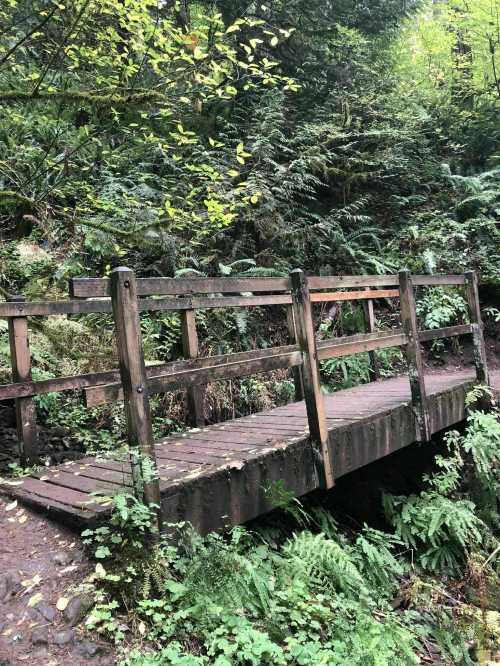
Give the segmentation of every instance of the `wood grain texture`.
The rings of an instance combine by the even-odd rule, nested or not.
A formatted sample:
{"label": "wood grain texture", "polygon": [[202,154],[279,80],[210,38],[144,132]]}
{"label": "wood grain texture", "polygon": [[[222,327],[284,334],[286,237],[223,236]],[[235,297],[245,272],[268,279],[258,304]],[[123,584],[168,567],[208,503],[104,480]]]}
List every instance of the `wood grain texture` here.
{"label": "wood grain texture", "polygon": [[[181,329],[183,352],[185,358],[190,359],[194,359],[198,357],[199,353],[198,337],[196,327],[195,309],[181,311]],[[196,426],[203,426],[205,423],[204,409],[205,397],[205,385],[189,385],[186,392],[187,406],[187,417],[189,425]]]}
{"label": "wood grain texture", "polygon": [[[136,281],[133,271],[127,268],[115,268],[111,275],[111,290],[118,356],[120,364],[120,373],[125,402],[129,446],[131,451],[131,464],[135,493],[149,505],[160,506],[160,493],[158,480],[154,476],[156,464],[147,382],[137,301]],[[145,466],[152,468],[153,476],[144,474]]]}
{"label": "wood grain texture", "polygon": [[321,474],[325,488],[333,487],[334,482],[334,473],[328,445],[328,430],[325,417],[323,397],[319,375],[318,358],[312,315],[310,296],[306,276],[302,270],[291,271],[290,277],[292,288],[294,319],[296,324],[297,340],[302,353],[302,360],[304,398],[308,417],[310,437],[317,444],[321,458]]}
{"label": "wood grain texture", "polygon": [[[30,466],[39,463],[38,439],[35,404],[32,397],[18,397],[15,402],[17,435],[18,439],[20,459],[23,466]],[[31,356],[29,347],[28,328],[28,322],[25,316],[9,318],[8,327],[12,376],[13,382],[31,382]],[[15,303],[25,302],[24,296],[12,296],[9,300]]]}
{"label": "wood grain texture", "polygon": [[431,434],[425,382],[423,360],[419,342],[419,337],[417,321],[414,288],[411,276],[408,270],[399,271],[400,291],[401,317],[404,331],[408,339],[405,349],[413,404],[418,425],[419,437],[421,441],[430,441]]}
{"label": "wood grain texture", "polygon": [[489,378],[485,344],[484,340],[483,327],[479,298],[477,273],[470,271],[465,274],[466,286],[466,294],[471,322],[474,326],[473,335],[474,362],[476,369],[476,375],[478,382],[489,385]]}

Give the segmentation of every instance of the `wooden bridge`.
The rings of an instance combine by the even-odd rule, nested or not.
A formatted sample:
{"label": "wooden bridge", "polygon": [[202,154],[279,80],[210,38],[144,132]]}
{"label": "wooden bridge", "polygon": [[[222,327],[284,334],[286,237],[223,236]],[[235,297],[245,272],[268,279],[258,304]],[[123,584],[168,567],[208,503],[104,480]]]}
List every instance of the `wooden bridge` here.
{"label": "wooden bridge", "polygon": [[[1,490],[32,505],[49,510],[67,521],[90,522],[109,511],[109,504],[98,499],[125,490],[159,506],[164,524],[188,519],[201,533],[246,521],[273,508],[275,483],[279,481],[296,496],[334,485],[335,479],[412,443],[429,440],[433,434],[464,420],[466,392],[476,383],[489,384],[476,277],[472,271],[462,275],[412,276],[405,269],[397,275],[308,277],[298,269],[287,278],[136,278],[131,270],[118,267],[107,279],[73,279],[70,300],[29,303],[17,296],[0,305],[0,316],[9,320],[13,383],[0,386],[0,400],[15,400],[21,461],[32,466],[38,461],[36,417],[33,396],[50,392],[83,389],[88,407],[119,400],[124,401],[128,427],[129,452],[125,455],[89,457],[48,468],[40,468],[21,481],[1,483]],[[28,317],[79,314],[91,312],[113,313],[120,369],[33,382],[28,337]],[[284,307],[291,345],[199,358],[194,312],[200,308]],[[290,368],[294,376],[296,401],[282,407],[209,426],[204,423],[203,394],[206,383],[280,369]],[[409,375],[370,383],[327,396],[321,391],[318,361],[365,352],[370,353],[373,375],[377,376],[375,349],[403,347]],[[176,310],[181,313],[185,360],[145,366],[140,327],[140,311]],[[471,323],[438,329],[419,331],[415,303],[415,289],[451,285],[465,292]],[[356,335],[316,341],[313,312],[315,303],[361,300],[364,307],[366,332]],[[474,370],[425,375],[420,344],[433,339],[472,335]],[[153,442],[149,395],[186,387],[191,430]],[[400,300],[401,328],[380,332],[375,329],[373,301],[380,298]],[[491,379],[500,391],[500,374]]]}

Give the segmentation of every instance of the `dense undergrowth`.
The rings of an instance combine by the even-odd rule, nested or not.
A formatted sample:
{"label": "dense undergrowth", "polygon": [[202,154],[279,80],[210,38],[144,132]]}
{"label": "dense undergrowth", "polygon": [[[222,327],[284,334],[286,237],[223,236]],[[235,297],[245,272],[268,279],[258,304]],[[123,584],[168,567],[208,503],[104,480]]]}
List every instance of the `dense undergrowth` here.
{"label": "dense undergrowth", "polygon": [[112,522],[82,534],[97,564],[88,584],[98,599],[86,626],[123,646],[122,664],[127,666],[214,665],[221,666],[306,665],[374,665],[436,663],[458,666],[476,663],[494,663],[500,632],[498,505],[500,497],[500,420],[498,411],[489,412],[471,411],[464,433],[452,432],[446,436],[446,452],[436,457],[436,469],[425,478],[423,491],[409,496],[384,495],[385,531],[336,519],[323,505],[301,504],[281,486],[276,489],[283,510],[269,519],[261,519],[249,529],[238,527],[223,535],[212,534],[202,540],[185,525],[170,526],[175,536],[152,540],[154,518],[148,509],[131,497],[115,496]]}

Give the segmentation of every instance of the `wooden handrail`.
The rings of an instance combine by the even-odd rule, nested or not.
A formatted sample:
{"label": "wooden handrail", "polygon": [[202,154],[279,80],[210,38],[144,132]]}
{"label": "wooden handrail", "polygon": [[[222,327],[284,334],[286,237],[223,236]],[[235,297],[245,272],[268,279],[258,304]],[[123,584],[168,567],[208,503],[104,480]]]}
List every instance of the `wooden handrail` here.
{"label": "wooden handrail", "polygon": [[[412,401],[421,439],[431,436],[420,343],[442,338],[472,334],[477,378],[486,383],[488,376],[476,277],[473,272],[462,275],[411,275],[406,271],[396,275],[318,276],[307,277],[302,271],[295,271],[287,278],[137,278],[129,269],[115,269],[111,279],[74,279],[71,284],[72,300],[28,302],[18,299],[0,303],[0,317],[8,318],[14,383],[0,386],[0,400],[15,399],[18,413],[20,449],[26,461],[37,461],[36,418],[32,396],[51,392],[83,389],[88,407],[126,398],[130,442],[138,446],[139,456],[154,456],[148,394],[187,388],[190,420],[193,425],[203,425],[204,386],[209,382],[247,376],[280,368],[292,369],[297,399],[305,399],[311,436],[318,444],[318,471],[326,488],[333,486],[332,444],[329,439],[319,378],[319,361],[359,353],[369,352],[373,376],[377,376],[375,350],[399,345],[405,349],[412,392]],[[27,321],[30,316],[75,315],[94,312],[114,314],[121,369],[38,381],[31,380]],[[291,345],[199,358],[195,313],[199,309],[256,307],[285,306]],[[181,314],[184,360],[144,367],[138,315],[140,311],[177,311]],[[418,330],[415,305],[415,287],[428,287],[464,284],[472,323],[429,330]],[[316,342],[312,322],[312,307],[314,303],[352,301],[362,301],[366,333]],[[401,298],[403,329],[377,332],[372,301],[383,298]],[[140,464],[135,466],[135,485],[142,488],[151,503],[158,499],[155,485],[145,487]],[[131,292],[124,282],[134,285]]]}

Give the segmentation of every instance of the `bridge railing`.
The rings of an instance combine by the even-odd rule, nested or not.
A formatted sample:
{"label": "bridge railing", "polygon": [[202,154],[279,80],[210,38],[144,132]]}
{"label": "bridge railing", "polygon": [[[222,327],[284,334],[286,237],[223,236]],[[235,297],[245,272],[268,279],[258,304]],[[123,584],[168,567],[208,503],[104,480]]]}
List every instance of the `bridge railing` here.
{"label": "bridge railing", "polygon": [[[36,418],[33,397],[44,393],[83,389],[87,406],[94,406],[117,400],[125,401],[130,446],[137,450],[133,463],[135,488],[142,488],[148,502],[160,501],[154,482],[145,481],[140,461],[145,456],[155,459],[148,395],[186,387],[188,398],[188,411],[192,425],[204,426],[204,386],[210,382],[287,368],[293,371],[296,398],[305,400],[311,437],[319,446],[320,473],[327,488],[333,485],[333,462],[329,458],[328,435],[319,375],[318,361],[367,351],[371,356],[373,376],[377,376],[375,350],[401,346],[405,352],[419,439],[428,440],[431,435],[422,356],[420,342],[468,334],[472,334],[477,380],[488,383],[488,377],[476,275],[472,272],[459,275],[412,275],[404,269],[395,275],[372,275],[308,277],[298,269],[285,278],[137,278],[130,269],[120,268],[113,271],[110,278],[80,278],[71,280],[69,300],[28,302],[19,296],[0,304],[0,317],[8,318],[13,383],[0,386],[0,400],[15,399],[20,452],[23,463],[31,464],[38,459]],[[37,381],[32,380],[28,333],[28,317],[85,313],[113,313],[120,369]],[[285,306],[291,345],[207,357],[199,357],[195,312],[200,309]],[[419,331],[415,303],[415,287],[431,287],[452,285],[465,289],[471,323],[430,330]],[[139,315],[140,311],[179,311],[185,360],[146,366],[144,361]],[[312,309],[315,303],[359,301],[364,305],[365,333],[316,341]],[[377,332],[373,308],[374,299],[400,298],[402,328]]]}

